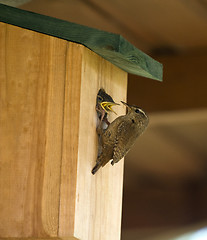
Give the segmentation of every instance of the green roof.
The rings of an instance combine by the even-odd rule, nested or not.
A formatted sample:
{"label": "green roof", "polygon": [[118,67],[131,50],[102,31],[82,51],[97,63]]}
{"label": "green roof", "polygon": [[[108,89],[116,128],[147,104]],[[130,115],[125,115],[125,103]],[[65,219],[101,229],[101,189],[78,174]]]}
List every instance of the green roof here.
{"label": "green roof", "polygon": [[6,5],[0,4],[0,22],[2,22],[17,26],[45,34],[63,39],[73,42],[81,44],[85,46],[104,58],[125,71],[133,74],[162,81],[162,77],[163,73],[162,68],[162,64],[158,62],[149,56],[138,49],[126,40],[120,35],[103,31],[85,26],[51,17],[27,11],[12,7]]}

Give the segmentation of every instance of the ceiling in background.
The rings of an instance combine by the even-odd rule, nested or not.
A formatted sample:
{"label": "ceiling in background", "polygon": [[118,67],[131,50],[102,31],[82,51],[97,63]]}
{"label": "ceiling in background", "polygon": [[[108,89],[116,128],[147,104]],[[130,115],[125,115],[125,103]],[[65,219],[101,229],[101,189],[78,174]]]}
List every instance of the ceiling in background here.
{"label": "ceiling in background", "polygon": [[143,0],[139,1],[133,0],[104,0],[106,1],[92,0],[32,0],[32,1],[22,6],[21,9],[29,10],[66,20],[117,33],[122,35],[137,47],[145,52],[149,52],[154,49],[167,48],[171,48],[174,50],[189,50],[197,48],[207,48],[207,2],[204,0],[175,0],[171,1],[161,0]]}

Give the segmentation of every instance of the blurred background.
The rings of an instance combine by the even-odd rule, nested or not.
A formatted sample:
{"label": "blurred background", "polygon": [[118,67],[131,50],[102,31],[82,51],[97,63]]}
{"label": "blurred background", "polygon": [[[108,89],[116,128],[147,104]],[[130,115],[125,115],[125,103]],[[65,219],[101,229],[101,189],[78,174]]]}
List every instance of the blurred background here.
{"label": "blurred background", "polygon": [[[207,0],[106,0],[102,1],[94,0],[32,0],[17,7],[27,10],[120,34],[137,47],[165,65],[163,83],[141,77],[129,75],[128,90],[128,103],[137,105],[147,112],[150,118],[150,124],[147,130],[139,139],[135,147],[126,158],[125,165],[122,228],[122,240],[135,240],[139,239],[148,240],[176,239],[184,234],[207,226]],[[198,238],[191,238],[186,234],[183,239],[207,239],[207,236]]]}

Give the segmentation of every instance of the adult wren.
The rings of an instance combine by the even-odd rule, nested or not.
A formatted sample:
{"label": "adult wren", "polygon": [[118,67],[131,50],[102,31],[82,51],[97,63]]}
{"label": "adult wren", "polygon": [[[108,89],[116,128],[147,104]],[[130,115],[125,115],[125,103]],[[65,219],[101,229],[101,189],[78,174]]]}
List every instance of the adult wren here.
{"label": "adult wren", "polygon": [[108,125],[110,124],[107,118],[107,114],[110,112],[112,112],[117,113],[111,108],[115,105],[120,105],[117,103],[115,103],[111,96],[105,92],[106,91],[102,88],[101,88],[98,93],[97,96],[96,105],[96,109],[98,116],[100,120],[100,125],[102,122],[102,121],[106,123]]}
{"label": "adult wren", "polygon": [[149,121],[148,117],[144,111],[137,107],[129,105],[125,102],[121,101],[127,108],[128,110],[126,115],[118,117],[109,125],[107,129],[103,129],[100,124],[97,129],[97,132],[100,136],[100,140],[102,152],[101,152],[96,161],[96,164],[92,170],[92,174],[95,174],[99,168],[104,166],[111,160],[111,164],[113,165],[123,158],[128,152],[134,144],[136,140],[143,132],[147,126]]}

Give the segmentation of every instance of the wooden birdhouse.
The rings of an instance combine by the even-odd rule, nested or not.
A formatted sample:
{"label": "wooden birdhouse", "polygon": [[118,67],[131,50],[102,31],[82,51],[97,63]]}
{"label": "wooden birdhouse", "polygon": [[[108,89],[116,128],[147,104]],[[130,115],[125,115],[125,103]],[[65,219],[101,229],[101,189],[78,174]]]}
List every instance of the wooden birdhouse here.
{"label": "wooden birdhouse", "polygon": [[[97,136],[96,131],[97,117],[95,109],[97,93],[101,86],[111,95],[117,103],[121,100],[126,101],[127,87],[127,72],[158,80],[162,80],[162,66],[157,62],[136,48],[119,35],[105,32],[57,19],[10,7],[0,4],[0,172],[0,238],[19,239],[69,239],[92,240],[120,240],[123,176],[123,160],[113,167],[109,164],[94,176],[90,173],[97,156]],[[126,113],[124,107],[116,107],[118,115]]]}

